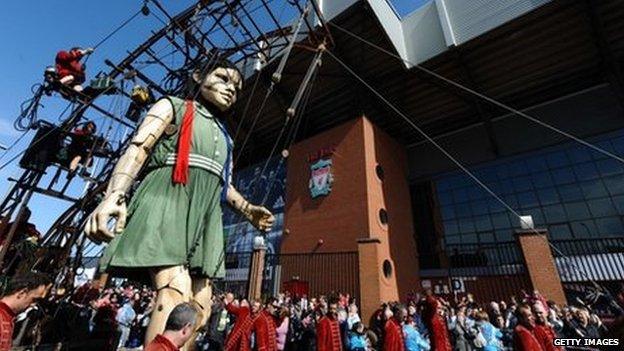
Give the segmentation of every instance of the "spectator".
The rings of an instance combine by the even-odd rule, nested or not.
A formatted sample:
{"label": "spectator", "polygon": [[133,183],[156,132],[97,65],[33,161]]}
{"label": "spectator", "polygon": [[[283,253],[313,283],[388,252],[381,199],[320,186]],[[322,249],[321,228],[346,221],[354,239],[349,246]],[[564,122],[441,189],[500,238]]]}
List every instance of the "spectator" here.
{"label": "spectator", "polygon": [[427,351],[431,349],[429,342],[420,334],[412,317],[408,317],[405,324],[403,326],[403,332],[405,336],[405,351]]}
{"label": "spectator", "polygon": [[562,351],[561,348],[554,346],[553,342],[556,335],[554,330],[548,323],[545,310],[542,303],[534,303],[532,311],[534,315],[535,321],[535,326],[534,333],[536,338],[541,345],[543,350],[548,351]]}
{"label": "spectator", "polygon": [[402,323],[407,312],[402,305],[394,305],[392,309],[385,307],[389,310],[386,312],[387,320],[384,329],[384,351],[403,351],[405,348],[405,341],[403,336]]}
{"label": "spectator", "polygon": [[495,327],[489,322],[489,318],[488,313],[482,311],[477,314],[477,320],[476,324],[478,331],[482,336],[485,342],[484,346],[481,349],[485,351],[495,351],[502,350],[502,344],[501,340],[503,335],[499,329]]}
{"label": "spectator", "polygon": [[523,304],[517,307],[516,318],[517,316],[518,324],[514,329],[513,342],[514,346],[514,350],[521,351],[543,351],[541,345],[534,334],[535,322],[531,309],[527,304]]}
{"label": "spectator", "polygon": [[190,303],[183,303],[176,306],[169,315],[165,326],[165,330],[162,334],[158,334],[145,348],[144,351],[174,351],[178,350],[186,344],[190,340],[194,333],[197,321],[198,312]]}
{"label": "spectator", "polygon": [[328,305],[327,313],[319,320],[317,328],[317,335],[316,342],[318,351],[342,351],[342,341],[340,331],[340,329],[337,318],[337,311],[338,307],[337,303],[334,302]]}
{"label": "spectator", "polygon": [[[426,292],[425,307],[423,315],[428,329],[430,333],[431,351],[450,351],[451,347],[446,324],[441,315],[439,300],[433,295],[431,289]],[[471,294],[469,294],[469,302],[468,306],[473,303]]]}
{"label": "spectator", "polygon": [[130,335],[131,326],[136,317],[136,313],[133,308],[132,301],[125,297],[121,299],[123,299],[121,308],[118,309],[117,313],[116,318],[118,329],[121,335],[120,336],[118,347],[119,348],[125,347]]}
{"label": "spectator", "polygon": [[347,326],[350,331],[356,323],[361,322],[361,319],[358,313],[358,309],[357,305],[353,304],[352,304],[348,306]]}
{"label": "spectator", "polygon": [[[251,316],[251,310],[249,305],[245,299],[239,305],[238,301],[234,300],[234,295],[230,293],[227,293],[224,299],[226,310],[236,318],[235,324],[226,339],[224,350],[227,351],[247,351],[251,350],[250,343],[252,330],[254,322]],[[254,308],[258,309],[254,313],[258,312],[259,308],[260,307],[254,304]]]}
{"label": "spectator", "polygon": [[15,318],[18,314],[24,311],[44,298],[50,286],[51,281],[49,277],[43,274],[35,272],[28,272],[13,277],[10,281],[5,295],[0,300],[0,351],[9,351],[12,347],[12,341]]}
{"label": "spectator", "polygon": [[289,319],[290,312],[287,307],[281,307],[280,312],[280,316],[281,324],[277,327],[276,331],[277,335],[277,350],[281,351],[285,350],[286,343],[287,339],[287,335],[289,331],[290,321],[290,317]]}
{"label": "spectator", "polygon": [[470,340],[474,339],[474,335],[470,332],[470,328],[466,327],[465,306],[459,309],[456,315],[455,322],[451,324],[450,330],[454,338],[454,346],[453,350],[458,351],[472,351],[472,346]]}
{"label": "spectator", "polygon": [[229,321],[228,313],[223,302],[220,298],[213,296],[213,303],[211,307],[211,313],[209,318],[207,327],[208,351],[219,351],[223,349],[227,328]]}
{"label": "spectator", "polygon": [[370,347],[370,343],[366,335],[366,332],[364,326],[361,322],[356,322],[349,333],[348,338],[348,351],[366,351]]}
{"label": "spectator", "polygon": [[276,299],[270,297],[262,310],[261,305],[259,301],[253,301],[252,317],[254,318],[253,327],[255,334],[256,349],[260,350],[267,351],[277,351],[277,339],[275,314],[279,306]]}

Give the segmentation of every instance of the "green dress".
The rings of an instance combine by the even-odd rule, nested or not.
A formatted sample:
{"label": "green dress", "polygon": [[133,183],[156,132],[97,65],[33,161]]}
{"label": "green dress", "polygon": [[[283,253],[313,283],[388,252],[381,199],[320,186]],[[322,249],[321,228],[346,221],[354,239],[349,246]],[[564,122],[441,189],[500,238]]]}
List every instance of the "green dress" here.
{"label": "green dress", "polygon": [[[172,173],[175,162],[179,129],[169,128],[170,136],[165,132],[156,145],[149,159],[145,177],[132,198],[128,208],[128,221],[123,233],[115,237],[106,249],[100,261],[100,270],[127,276],[137,269],[160,266],[187,265],[193,274],[211,278],[221,278],[225,277],[224,260],[224,233],[222,223],[221,201],[224,184],[229,183],[228,175],[231,171],[230,140],[221,123],[202,105],[195,103],[195,114],[193,120],[191,149],[189,159],[189,177],[186,185],[172,183]],[[185,110],[185,102],[179,98],[169,97],[175,112],[175,125],[180,127]]]}

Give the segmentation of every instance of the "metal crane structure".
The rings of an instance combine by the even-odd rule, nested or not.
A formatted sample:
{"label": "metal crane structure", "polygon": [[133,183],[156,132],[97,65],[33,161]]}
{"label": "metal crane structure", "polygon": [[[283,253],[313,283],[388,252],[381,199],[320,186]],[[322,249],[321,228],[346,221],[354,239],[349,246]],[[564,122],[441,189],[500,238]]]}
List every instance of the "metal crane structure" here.
{"label": "metal crane structure", "polygon": [[[39,270],[56,277],[55,288],[72,288],[74,274],[80,270],[84,256],[100,256],[102,248],[86,238],[82,230],[87,217],[97,204],[106,188],[107,181],[117,160],[125,148],[144,111],[161,96],[182,94],[190,70],[196,62],[218,56],[227,58],[238,66],[246,78],[259,74],[272,63],[277,69],[269,74],[271,86],[279,84],[281,74],[293,46],[308,50],[315,58],[289,108],[284,111],[284,124],[289,124],[318,64],[318,59],[326,47],[332,45],[332,39],[318,6],[314,0],[204,0],[196,1],[180,13],[172,14],[157,0],[146,0],[141,9],[124,24],[141,14],[157,18],[163,25],[119,62],[103,61],[111,70],[98,73],[98,80],[107,83],[102,87],[78,93],[48,78],[33,90],[35,96],[22,105],[22,113],[15,125],[25,131],[35,129],[36,134],[26,150],[19,154],[22,173],[17,179],[8,179],[14,183],[5,198],[0,202],[0,228],[7,232],[0,254],[0,267],[4,278],[23,270]],[[64,200],[71,203],[43,236],[38,245],[29,255],[14,253],[7,256],[21,219],[27,213],[29,202],[34,194]],[[106,127],[102,134],[89,140],[89,156],[94,160],[88,174],[79,177],[69,173],[66,178],[61,176],[67,169],[56,155],[71,141],[71,131],[89,121],[89,116],[100,115]],[[58,125],[37,119],[36,112],[41,100],[58,97],[68,100],[67,117],[60,116]],[[81,179],[86,183],[81,196],[69,196],[70,183]],[[139,103],[136,98],[137,87],[149,93],[150,98]],[[115,34],[120,27],[103,40]]]}

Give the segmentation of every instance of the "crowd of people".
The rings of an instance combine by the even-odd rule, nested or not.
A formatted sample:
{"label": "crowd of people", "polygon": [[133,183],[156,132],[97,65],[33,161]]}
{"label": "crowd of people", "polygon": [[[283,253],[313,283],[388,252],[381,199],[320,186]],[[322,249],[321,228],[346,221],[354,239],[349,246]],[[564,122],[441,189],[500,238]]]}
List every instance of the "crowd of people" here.
{"label": "crowd of people", "polygon": [[[369,320],[362,319],[355,299],[347,294],[333,293],[316,297],[298,296],[286,293],[260,301],[238,298],[231,293],[214,294],[208,323],[201,326],[195,325],[197,313],[192,312],[193,303],[174,309],[168,328],[153,341],[159,345],[142,347],[145,333],[154,304],[156,292],[144,285],[126,282],[116,287],[102,288],[97,281],[82,285],[64,299],[64,311],[56,311],[57,320],[53,324],[57,335],[65,332],[62,342],[73,340],[102,340],[97,349],[177,350],[192,336],[200,350],[213,351],[265,350],[272,351],[305,350],[334,351],[379,351],[514,350],[547,351],[564,350],[554,344],[554,338],[604,338],[607,329],[598,316],[587,305],[561,306],[546,299],[537,292],[508,300],[478,304],[470,293],[458,301],[448,301],[427,291],[423,294],[411,295],[405,303],[394,302],[381,304]],[[50,282],[38,275],[33,278],[19,278],[0,301],[0,351],[10,344],[7,328],[9,321],[14,338],[20,329],[20,324],[29,320],[24,317],[38,309],[31,304],[45,300],[41,286]]]}

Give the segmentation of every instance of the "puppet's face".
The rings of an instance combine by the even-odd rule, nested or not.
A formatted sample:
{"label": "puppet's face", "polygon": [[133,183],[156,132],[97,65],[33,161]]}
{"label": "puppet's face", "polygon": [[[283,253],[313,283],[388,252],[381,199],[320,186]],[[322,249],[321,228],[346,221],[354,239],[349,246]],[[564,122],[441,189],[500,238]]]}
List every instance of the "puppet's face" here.
{"label": "puppet's face", "polygon": [[226,111],[232,107],[236,101],[238,92],[242,89],[242,78],[236,69],[226,68],[219,67],[206,76],[200,84],[200,75],[196,72],[193,77],[200,86],[200,92],[203,98],[210,102],[222,112]]}

